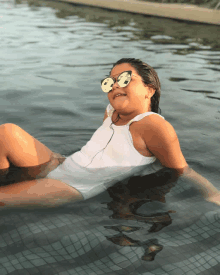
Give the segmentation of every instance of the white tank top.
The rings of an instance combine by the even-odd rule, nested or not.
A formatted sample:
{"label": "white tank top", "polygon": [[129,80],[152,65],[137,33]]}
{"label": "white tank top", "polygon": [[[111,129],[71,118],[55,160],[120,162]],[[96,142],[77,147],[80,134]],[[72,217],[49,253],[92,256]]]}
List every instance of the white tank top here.
{"label": "white tank top", "polygon": [[103,183],[107,187],[111,186],[114,182],[120,181],[131,176],[144,175],[153,173],[162,168],[161,164],[157,162],[155,157],[147,157],[142,155],[134,148],[131,133],[130,135],[129,127],[132,122],[138,121],[147,116],[156,113],[152,112],[148,112],[138,115],[130,121],[127,125],[119,126],[114,125],[112,121],[112,115],[114,111],[113,107],[109,104],[107,107],[107,112],[108,116],[100,127],[95,132],[85,146],[82,147],[80,151],[76,152],[67,158],[59,167],[66,173],[72,176],[74,180],[83,183],[83,181],[86,185],[91,184]]}

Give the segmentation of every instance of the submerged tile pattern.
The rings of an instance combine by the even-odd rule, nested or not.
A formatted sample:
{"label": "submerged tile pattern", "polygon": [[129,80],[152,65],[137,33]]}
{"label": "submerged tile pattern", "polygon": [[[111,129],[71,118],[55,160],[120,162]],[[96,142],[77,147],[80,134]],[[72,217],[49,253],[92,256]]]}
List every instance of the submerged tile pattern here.
{"label": "submerged tile pattern", "polygon": [[[180,183],[176,185],[166,197],[166,204],[157,202],[160,210],[166,211],[171,208],[177,212],[172,215],[172,224],[163,228],[157,232],[148,232],[152,225],[142,221],[115,219],[109,219],[112,213],[103,202],[110,201],[108,194],[103,194],[87,201],[55,209],[35,210],[1,210],[0,215],[0,274],[20,274],[77,275],[98,274],[103,275],[107,274],[174,275],[186,274],[217,275],[220,268],[220,211],[212,204],[205,201],[199,196],[180,198],[180,193],[190,191],[189,187]],[[149,210],[154,211],[150,206],[156,202],[151,202],[141,207],[145,215]],[[148,257],[156,252],[154,260]],[[156,251],[157,246],[161,249]]]}

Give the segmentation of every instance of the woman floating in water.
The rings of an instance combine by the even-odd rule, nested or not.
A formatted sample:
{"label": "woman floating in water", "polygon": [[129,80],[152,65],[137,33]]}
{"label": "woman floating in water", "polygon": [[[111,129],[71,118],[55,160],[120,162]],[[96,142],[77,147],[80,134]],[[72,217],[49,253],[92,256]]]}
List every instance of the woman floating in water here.
{"label": "woman floating in water", "polygon": [[[147,64],[137,59],[122,59],[114,64],[109,76],[102,80],[101,85],[102,90],[107,94],[110,103],[107,107],[104,117],[104,121],[84,147],[79,151],[66,158],[55,153],[15,124],[8,123],[0,126],[0,167],[1,175],[0,199],[1,205],[6,207],[31,206],[54,206],[87,199],[101,193],[118,182],[134,175],[142,175],[151,174],[164,167],[171,169],[174,175],[174,181],[181,177],[186,179],[201,191],[205,199],[220,205],[220,192],[207,180],[189,167],[181,151],[177,135],[171,124],[158,114],[160,94],[160,81],[154,69]],[[10,181],[10,169],[14,167],[20,167],[20,175],[15,184]],[[3,182],[8,182],[12,183],[7,185]],[[148,182],[146,180],[146,189]]]}

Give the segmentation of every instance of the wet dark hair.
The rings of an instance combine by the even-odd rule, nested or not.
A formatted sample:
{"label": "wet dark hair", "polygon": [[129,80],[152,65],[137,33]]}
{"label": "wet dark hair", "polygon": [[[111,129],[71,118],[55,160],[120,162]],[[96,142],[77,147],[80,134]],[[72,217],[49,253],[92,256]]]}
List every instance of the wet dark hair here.
{"label": "wet dark hair", "polygon": [[114,63],[112,68],[111,69],[110,73],[115,66],[120,64],[127,63],[131,65],[137,72],[141,77],[142,78],[142,82],[147,86],[152,88],[156,90],[154,94],[151,98],[151,111],[156,113],[160,112],[161,114],[161,109],[159,108],[159,104],[161,92],[161,87],[159,78],[155,70],[150,66],[146,63],[142,62],[140,59],[130,58],[123,58]]}

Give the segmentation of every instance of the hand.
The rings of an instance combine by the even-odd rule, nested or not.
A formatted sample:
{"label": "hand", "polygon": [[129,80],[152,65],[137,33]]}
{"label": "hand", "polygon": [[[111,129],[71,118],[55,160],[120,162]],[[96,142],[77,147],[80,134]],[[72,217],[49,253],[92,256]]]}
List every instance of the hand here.
{"label": "hand", "polygon": [[210,197],[206,198],[207,201],[212,202],[218,205],[220,205],[220,192],[218,192],[218,193]]}

